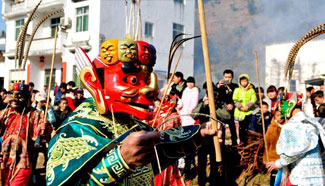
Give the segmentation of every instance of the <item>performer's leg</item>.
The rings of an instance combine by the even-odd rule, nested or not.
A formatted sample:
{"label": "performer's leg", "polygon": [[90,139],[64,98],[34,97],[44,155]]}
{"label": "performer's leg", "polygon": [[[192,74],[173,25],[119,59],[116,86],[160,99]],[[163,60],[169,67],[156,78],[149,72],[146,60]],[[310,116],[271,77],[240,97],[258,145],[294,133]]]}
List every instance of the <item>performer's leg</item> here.
{"label": "performer's leg", "polygon": [[273,186],[274,185],[276,176],[278,171],[277,170],[273,170],[271,173],[270,178],[270,185]]}
{"label": "performer's leg", "polygon": [[220,174],[218,172],[218,168],[216,160],[215,150],[214,146],[213,139],[210,139],[208,142],[208,152],[210,155],[210,170],[209,179],[209,183],[211,186],[214,185],[218,185],[219,181],[221,181],[220,178]]}
{"label": "performer's leg", "polygon": [[185,157],[185,169],[184,167],[185,180],[189,180],[193,179],[193,176],[191,172],[192,172],[191,169],[192,162],[194,161],[195,154],[194,152],[189,154]]}
{"label": "performer's leg", "polygon": [[239,123],[240,127],[239,131],[240,139],[241,142],[245,143],[247,142],[247,138],[248,130],[251,118],[251,115],[247,115],[244,120],[240,121]]}
{"label": "performer's leg", "polygon": [[28,184],[29,179],[32,171],[32,167],[31,166],[28,168],[21,168],[10,183],[10,186],[27,186]]}
{"label": "performer's leg", "polygon": [[206,174],[207,158],[207,147],[209,147],[205,144],[201,144],[203,145],[198,149],[198,182],[199,186],[205,186],[206,184]]}
{"label": "performer's leg", "polygon": [[6,186],[7,185],[9,184],[5,184],[9,181],[8,174],[9,176],[9,170],[5,169],[2,169],[1,172],[1,177],[2,185]]}

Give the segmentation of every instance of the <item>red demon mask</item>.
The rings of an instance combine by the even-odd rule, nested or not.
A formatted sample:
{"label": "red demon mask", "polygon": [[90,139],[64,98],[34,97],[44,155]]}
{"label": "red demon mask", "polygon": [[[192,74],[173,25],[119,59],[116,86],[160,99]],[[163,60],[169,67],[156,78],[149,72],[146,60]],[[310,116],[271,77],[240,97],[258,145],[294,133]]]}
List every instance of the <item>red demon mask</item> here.
{"label": "red demon mask", "polygon": [[150,45],[146,42],[142,41],[135,41],[137,42],[138,54],[138,59],[142,64],[147,65],[150,63],[151,57],[151,49]]}
{"label": "red demon mask", "polygon": [[96,103],[98,111],[102,114],[109,112],[107,111],[118,113],[128,113],[140,119],[151,119],[153,114],[149,110],[149,106],[153,105],[153,101],[158,92],[158,83],[156,73],[148,71],[149,65],[144,62],[139,61],[129,62],[123,62],[119,61],[118,63],[112,65],[102,62],[99,55],[92,63],[92,67],[86,67],[81,70],[80,77],[84,85],[91,93]]}

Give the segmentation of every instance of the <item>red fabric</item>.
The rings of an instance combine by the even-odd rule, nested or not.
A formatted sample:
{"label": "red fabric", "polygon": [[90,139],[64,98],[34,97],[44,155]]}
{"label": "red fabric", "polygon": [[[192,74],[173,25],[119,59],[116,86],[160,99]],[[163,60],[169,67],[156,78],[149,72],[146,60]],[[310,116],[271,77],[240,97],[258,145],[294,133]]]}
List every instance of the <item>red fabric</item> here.
{"label": "red fabric", "polygon": [[[11,178],[10,186],[22,186],[27,185],[28,180],[30,176],[32,166],[30,161],[32,157],[29,157],[30,152],[34,150],[34,145],[32,141],[35,141],[40,134],[41,130],[41,126],[43,123],[43,117],[40,112],[34,111],[27,112],[22,115],[13,109],[5,109],[0,112],[0,121],[4,121],[5,131],[3,137],[2,135],[3,140],[2,147],[3,157],[1,173],[1,179],[7,186]],[[30,141],[28,142],[26,147],[26,140]],[[14,172],[12,170],[14,166]],[[28,133],[28,140],[27,138]]]}
{"label": "red fabric", "polygon": [[274,115],[276,109],[277,109],[279,101],[276,99],[275,100],[271,100],[271,114]]}
{"label": "red fabric", "polygon": [[[9,174],[11,170],[2,170],[2,180],[5,180],[4,186],[9,186],[10,183],[10,186],[27,186],[32,170],[32,166],[28,167],[30,168],[23,168],[19,169],[18,173],[16,173],[16,174],[12,180],[10,182],[10,177],[7,175]],[[15,171],[14,172],[15,174]]]}
{"label": "red fabric", "polygon": [[68,105],[73,112],[75,109],[75,98],[70,96],[66,96],[66,97],[68,104]]}
{"label": "red fabric", "polygon": [[59,89],[59,86],[55,86],[54,89],[54,95],[56,95]]}
{"label": "red fabric", "polygon": [[[161,175],[159,174],[155,176],[155,186],[185,186],[185,185],[182,180],[179,170],[176,164],[173,164],[169,166],[164,170],[162,171]],[[162,180],[163,178],[163,182]]]}
{"label": "red fabric", "polygon": [[[155,184],[153,185],[160,186],[185,186],[181,177],[180,172],[176,164],[172,164],[162,171],[162,173],[155,176]],[[179,116],[177,112],[168,112],[172,110],[166,109],[165,111],[168,113],[162,112],[160,113],[157,120],[155,124],[153,126],[153,121],[148,122],[152,125],[152,126],[157,127],[159,131],[181,126],[181,122]],[[165,122],[164,125],[158,125],[162,123]]]}
{"label": "red fabric", "polygon": [[288,179],[286,183],[286,186],[296,186],[298,185],[293,185],[290,181],[289,176]]}

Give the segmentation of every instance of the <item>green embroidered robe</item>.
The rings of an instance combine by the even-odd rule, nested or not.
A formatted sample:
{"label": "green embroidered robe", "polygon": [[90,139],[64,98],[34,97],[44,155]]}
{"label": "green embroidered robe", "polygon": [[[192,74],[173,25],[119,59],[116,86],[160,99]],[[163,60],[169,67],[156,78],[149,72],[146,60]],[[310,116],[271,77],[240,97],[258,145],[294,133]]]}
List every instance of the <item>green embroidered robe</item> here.
{"label": "green embroidered robe", "polygon": [[[153,185],[153,176],[159,173],[156,160],[149,164],[131,169],[124,161],[119,151],[119,145],[131,132],[143,130],[148,131],[153,131],[154,129],[138,120],[134,119],[125,120],[126,115],[123,116],[123,121],[127,121],[129,125],[119,121],[116,114],[117,121],[114,127],[111,116],[104,116],[99,114],[92,99],[91,98],[84,101],[63,123],[57,130],[57,134],[50,140],[48,151],[48,159],[46,171],[46,180],[48,186],[70,185],[130,185],[134,186]],[[160,139],[156,142],[159,160],[162,170],[170,164],[175,162],[178,158],[182,157],[190,152],[194,152],[198,148],[200,135],[199,136],[200,126],[198,125],[180,128],[174,128],[162,131]]]}

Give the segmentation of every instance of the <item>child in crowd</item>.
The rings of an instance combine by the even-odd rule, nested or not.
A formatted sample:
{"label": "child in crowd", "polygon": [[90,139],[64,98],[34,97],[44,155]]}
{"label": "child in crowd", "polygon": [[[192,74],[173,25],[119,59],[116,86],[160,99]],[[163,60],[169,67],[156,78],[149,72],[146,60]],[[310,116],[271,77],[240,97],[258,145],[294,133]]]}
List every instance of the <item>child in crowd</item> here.
{"label": "child in crowd", "polygon": [[241,142],[246,143],[247,139],[247,134],[249,126],[251,119],[251,115],[254,109],[253,107],[252,107],[257,100],[256,95],[254,89],[250,88],[250,80],[248,75],[247,74],[243,74],[239,76],[239,87],[235,89],[235,90],[233,94],[233,100],[236,106],[234,115],[235,119],[239,121],[240,128],[239,129],[239,135]]}
{"label": "child in crowd", "polygon": [[75,100],[75,107],[77,107],[85,100],[84,96],[84,92],[82,88],[78,88],[77,91],[77,96]]}
{"label": "child in crowd", "polygon": [[68,103],[68,105],[72,111],[74,111],[76,107],[76,102],[75,93],[73,89],[68,89],[66,95],[66,99]]}
{"label": "child in crowd", "polygon": [[265,126],[265,131],[266,131],[270,123],[272,118],[271,114],[268,110],[268,105],[267,103],[263,101],[262,104],[262,108],[259,109],[257,113],[253,113],[251,119],[250,131],[251,130],[259,133],[263,133],[262,122],[262,113],[263,111]]}
{"label": "child in crowd", "polygon": [[273,117],[275,111],[278,106],[279,101],[278,96],[278,92],[275,86],[274,85],[270,85],[272,86],[269,86],[267,90],[268,102],[267,102],[270,107],[269,110],[271,113]]}
{"label": "child in crowd", "polygon": [[323,91],[319,90],[315,92],[312,96],[313,101],[314,101],[316,107],[315,109],[316,113],[316,117],[324,117],[325,113],[324,112],[325,102],[324,95]]}
{"label": "child in crowd", "polygon": [[[276,110],[273,118],[272,119],[271,123],[266,133],[266,144],[268,151],[269,161],[274,161],[280,158],[280,157],[276,152],[276,145],[281,132],[281,129],[284,124],[285,120],[281,117],[281,112],[278,110]],[[271,171],[271,176],[270,185],[274,185],[275,178],[277,173],[278,169]],[[267,160],[266,155],[266,151],[264,151],[264,153],[263,160],[266,165]]]}
{"label": "child in crowd", "polygon": [[282,94],[283,96],[285,89],[284,87],[279,87],[277,91],[277,95],[279,100],[281,97]]}

